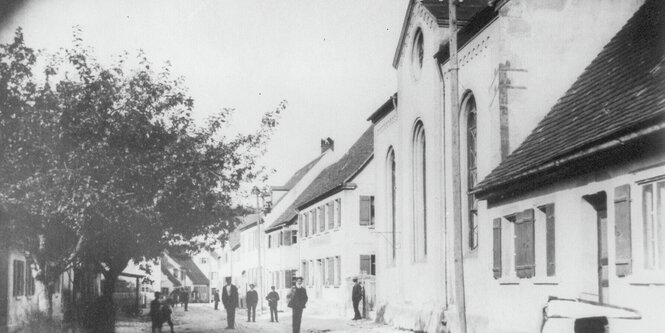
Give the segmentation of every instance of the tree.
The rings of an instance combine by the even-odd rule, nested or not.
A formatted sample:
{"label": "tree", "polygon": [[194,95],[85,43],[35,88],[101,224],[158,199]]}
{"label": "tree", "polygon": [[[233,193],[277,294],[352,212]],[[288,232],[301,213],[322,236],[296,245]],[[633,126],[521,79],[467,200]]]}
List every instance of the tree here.
{"label": "tree", "polygon": [[[99,306],[112,315],[94,320],[102,325],[97,331],[113,331],[112,294],[118,277],[131,259],[157,258],[168,247],[192,245],[187,242],[197,235],[217,233],[230,227],[225,221],[231,221],[233,195],[244,182],[255,181],[261,170],[254,161],[262,154],[286,104],[282,101],[275,110],[265,113],[256,133],[227,136],[225,123],[232,110],[225,109],[211,117],[203,124],[197,124],[192,117],[194,102],[187,92],[183,79],[172,75],[168,64],[158,70],[140,52],[135,65],[125,52],[114,64],[106,66],[96,61],[75,30],[73,46],[49,57],[26,46],[20,28],[11,43],[0,46],[0,201],[16,222],[10,225],[16,244],[30,251],[40,268],[39,278],[48,284],[67,267],[74,267],[105,276]],[[38,68],[43,70],[43,75],[34,75]]]}

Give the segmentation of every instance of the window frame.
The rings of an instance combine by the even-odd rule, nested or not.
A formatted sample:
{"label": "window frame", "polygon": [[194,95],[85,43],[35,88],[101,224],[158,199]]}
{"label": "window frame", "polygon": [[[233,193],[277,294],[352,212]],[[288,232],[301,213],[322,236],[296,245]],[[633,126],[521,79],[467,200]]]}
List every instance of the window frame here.
{"label": "window frame", "polygon": [[427,243],[427,157],[426,132],[422,120],[417,120],[414,126],[412,144],[412,154],[411,158],[412,170],[412,185],[413,195],[412,206],[413,210],[412,239],[413,244],[412,249],[413,250],[412,257],[413,262],[422,262],[426,261],[428,244]]}

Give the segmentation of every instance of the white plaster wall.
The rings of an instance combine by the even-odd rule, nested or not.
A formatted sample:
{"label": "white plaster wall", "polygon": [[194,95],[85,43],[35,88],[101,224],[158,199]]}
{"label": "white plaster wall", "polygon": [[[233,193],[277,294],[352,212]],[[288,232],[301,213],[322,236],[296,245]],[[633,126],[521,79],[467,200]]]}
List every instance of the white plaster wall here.
{"label": "white plaster wall", "polygon": [[[365,167],[351,182],[358,186],[353,190],[344,190],[319,201],[302,210],[307,211],[340,198],[341,202],[341,226],[331,230],[326,228],[323,233],[319,232],[300,240],[300,263],[304,260],[317,262],[315,260],[339,256],[341,266],[340,275],[340,286],[323,286],[322,281],[318,280],[318,267],[313,285],[308,286],[308,293],[313,311],[325,311],[342,316],[348,316],[353,307],[347,291],[346,280],[360,274],[360,255],[368,255],[377,254],[377,241],[378,237],[373,226],[360,226],[359,221],[359,206],[360,196],[375,196],[375,162],[374,158]],[[377,268],[381,260],[378,256],[376,257]],[[298,274],[302,274],[300,265]],[[375,224],[377,220],[375,215]]]}
{"label": "white plaster wall", "polygon": [[[13,296],[13,286],[14,282],[13,263],[14,260],[21,260],[27,266],[26,256],[18,251],[9,249],[9,257],[8,298],[8,327],[10,332],[18,328],[27,324],[32,318],[32,316],[41,311],[46,312],[46,295],[44,286],[39,281],[35,280],[35,294],[31,296]],[[54,296],[54,303],[57,300]],[[40,304],[44,306],[40,309]],[[36,272],[33,271],[33,277]],[[24,293],[25,295],[25,286]]]}
{"label": "white plaster wall", "polygon": [[[665,156],[660,156],[560,183],[497,205],[481,213],[479,257],[467,266],[467,310],[470,327],[469,332],[536,332],[540,327],[543,307],[549,296],[580,298],[597,301],[597,272],[596,268],[597,248],[595,212],[582,197],[602,191],[607,193],[609,272],[609,304],[636,309],[642,313],[643,319],[639,322],[614,321],[615,325],[629,325],[629,331],[660,332],[665,330],[662,318],[665,313],[665,271],[644,271],[643,257],[641,188],[636,181],[665,174]],[[492,274],[492,219],[531,208],[537,211],[537,207],[550,203],[555,203],[556,276],[548,278],[544,270],[545,250],[543,242],[539,242],[538,233],[544,229],[544,217],[536,215],[536,276],[527,280],[504,276],[496,281]],[[622,279],[615,275],[614,206],[614,188],[625,184],[631,184],[631,211],[633,274]]]}

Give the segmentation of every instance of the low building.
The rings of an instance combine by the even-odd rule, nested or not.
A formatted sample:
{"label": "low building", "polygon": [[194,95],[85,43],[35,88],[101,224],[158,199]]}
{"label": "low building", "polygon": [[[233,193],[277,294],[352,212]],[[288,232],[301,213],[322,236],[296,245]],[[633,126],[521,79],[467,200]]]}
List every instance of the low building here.
{"label": "low building", "polygon": [[[189,303],[195,303],[200,302],[207,303],[210,299],[210,281],[194,262],[191,256],[186,254],[168,254],[164,253],[160,260],[161,265],[165,267],[166,272],[170,272],[172,274],[165,274],[167,279],[160,279],[164,284],[159,288],[165,291],[166,288],[174,288],[174,291],[181,291],[186,290],[189,294]],[[176,287],[176,283],[172,279],[174,278],[181,286]]]}

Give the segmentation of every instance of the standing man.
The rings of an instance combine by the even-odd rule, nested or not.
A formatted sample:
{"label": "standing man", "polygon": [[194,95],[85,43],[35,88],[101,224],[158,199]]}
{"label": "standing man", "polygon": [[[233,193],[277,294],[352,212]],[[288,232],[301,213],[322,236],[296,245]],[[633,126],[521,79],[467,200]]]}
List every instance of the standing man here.
{"label": "standing man", "polygon": [[258,302],[258,294],[256,290],[254,290],[255,285],[253,284],[249,284],[250,290],[247,291],[246,295],[246,299],[248,315],[248,322],[255,322],[255,318],[256,306]]}
{"label": "standing man", "polygon": [[266,299],[268,303],[270,310],[271,318],[271,322],[278,322],[277,307],[278,302],[280,298],[278,293],[275,290],[275,286],[271,286],[271,292],[267,295]]}
{"label": "standing man", "polygon": [[308,300],[306,289],[302,286],[303,278],[299,276],[296,281],[296,285],[292,291],[291,301],[290,299],[288,306],[292,308],[292,321],[293,333],[299,333],[301,324],[303,310],[305,307]]}
{"label": "standing man", "polygon": [[150,310],[149,315],[151,319],[152,324],[151,331],[153,333],[161,333],[162,321],[162,316],[160,298],[160,292],[154,292],[154,298],[150,304]]}
{"label": "standing man", "polygon": [[362,319],[361,315],[359,311],[359,304],[361,300],[363,297],[362,293],[362,289],[359,283],[357,278],[353,278],[354,285],[352,291],[352,300],[354,311],[354,316],[353,320],[357,320]]}
{"label": "standing man", "polygon": [[236,286],[231,283],[231,277],[225,277],[226,283],[223,289],[222,296],[222,302],[226,310],[227,314],[227,329],[234,329],[235,325],[235,310],[238,305],[238,291]]}
{"label": "standing man", "polygon": [[184,304],[184,311],[188,311],[189,293],[190,292],[186,289],[183,289],[182,296],[182,300]]}
{"label": "standing man", "polygon": [[214,310],[218,310],[218,305],[220,301],[220,298],[219,293],[217,289],[215,289],[213,293],[214,309]]}

